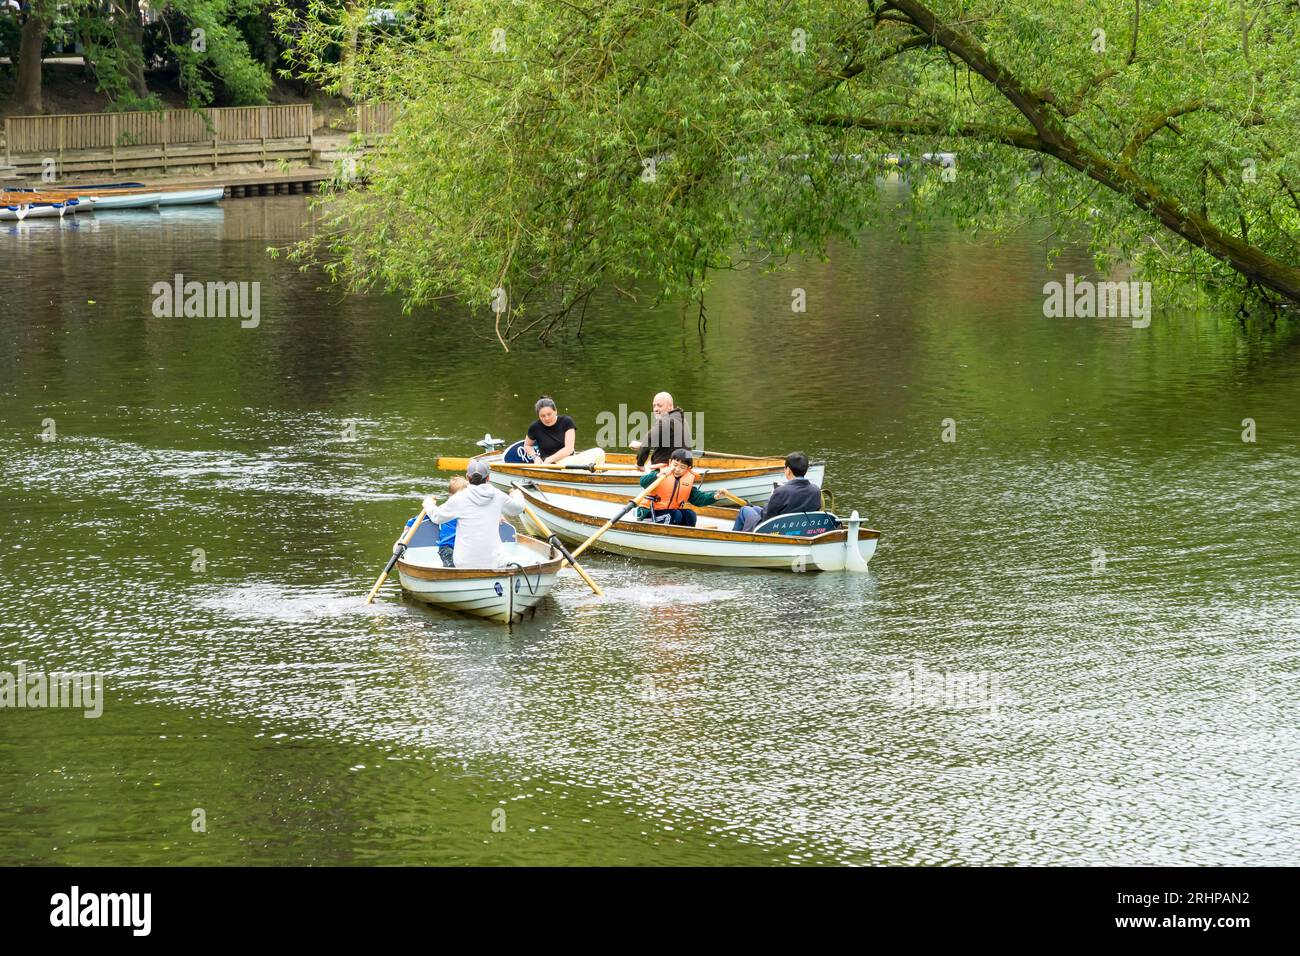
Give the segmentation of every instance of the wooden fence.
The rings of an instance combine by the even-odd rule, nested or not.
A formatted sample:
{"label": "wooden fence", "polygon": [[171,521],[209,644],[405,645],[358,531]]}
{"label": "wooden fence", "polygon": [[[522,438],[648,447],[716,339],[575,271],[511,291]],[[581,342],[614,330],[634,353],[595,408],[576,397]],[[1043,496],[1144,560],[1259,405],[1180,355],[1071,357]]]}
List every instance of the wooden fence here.
{"label": "wooden fence", "polygon": [[357,105],[357,132],[366,136],[387,134],[392,131],[395,114],[394,104],[389,103],[362,103]]}
{"label": "wooden fence", "polygon": [[73,114],[42,116],[12,116],[5,119],[7,147],[10,154],[51,153],[59,150],[98,149],[126,146],[248,141],[265,139],[310,138],[314,125],[311,105],[289,105],[141,112]]}
{"label": "wooden fence", "polygon": [[54,158],[60,171],[154,167],[219,164],[310,157],[314,119],[311,105],[297,105],[34,116],[11,116],[4,119],[6,162],[25,172],[38,172]]}

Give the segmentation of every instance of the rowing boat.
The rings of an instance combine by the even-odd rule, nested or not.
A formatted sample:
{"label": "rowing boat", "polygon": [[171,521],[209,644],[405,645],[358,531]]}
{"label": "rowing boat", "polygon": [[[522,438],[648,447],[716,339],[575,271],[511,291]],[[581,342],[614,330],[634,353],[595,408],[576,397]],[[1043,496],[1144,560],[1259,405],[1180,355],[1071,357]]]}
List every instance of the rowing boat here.
{"label": "rowing boat", "polygon": [[[92,203],[97,211],[205,204],[220,201],[224,195],[224,187],[187,188],[179,187],[147,187],[139,182],[101,185],[80,185],[72,187],[39,191],[42,200],[56,200],[63,201],[73,199]],[[36,190],[26,193],[35,196]]]}
{"label": "rowing boat", "polygon": [[[731,531],[737,512],[715,507],[698,507],[696,527],[657,524],[635,519],[632,513],[617,522],[590,546],[595,549],[643,559],[695,564],[802,571],[866,571],[881,533],[864,527],[856,511],[846,520],[826,511],[783,515],[767,520],[750,532]],[[552,484],[521,485],[526,502],[556,535],[568,542],[582,542],[627,505],[625,496]],[[525,527],[543,533],[525,513]]]}
{"label": "rowing boat", "polygon": [[0,206],[0,221],[24,221],[28,219],[53,218],[61,218],[65,212],[65,207],[63,203],[28,204],[21,203]]}
{"label": "rowing boat", "polygon": [[[534,464],[523,459],[521,440],[500,452],[485,452],[470,460],[482,460],[490,466],[490,481],[507,490],[520,480],[544,481],[570,488],[611,493],[625,500],[641,492],[640,479],[645,471],[636,467],[636,455],[623,453],[606,453],[603,465],[564,466],[563,462],[551,465]],[[707,452],[695,458],[693,468],[702,478],[701,488],[707,491],[725,488],[732,494],[753,503],[763,503],[769,499],[776,484],[784,483],[784,458],[772,456],[752,456]],[[806,477],[815,484],[824,484],[825,463],[817,462],[810,464]]]}
{"label": "rowing boat", "polygon": [[81,200],[70,198],[53,201],[43,196],[24,197],[15,199],[12,194],[5,194],[0,200],[0,221],[24,221],[28,219],[53,218],[61,218],[66,214],[92,211],[93,200]]}
{"label": "rowing boat", "polygon": [[537,605],[548,595],[556,580],[563,558],[550,544],[525,535],[517,535],[512,526],[502,524],[504,565],[495,569],[444,567],[437,548],[438,526],[426,519],[406,547],[396,565],[402,588],[415,599],[452,610],[504,623],[514,623],[536,612]]}
{"label": "rowing boat", "polygon": [[96,211],[131,209],[154,208],[158,206],[161,198],[161,193],[155,192],[138,192],[103,194],[98,195],[95,207]]}
{"label": "rowing boat", "polygon": [[203,204],[216,202],[222,199],[224,195],[224,187],[212,187],[214,188],[190,189],[163,189],[158,192],[159,199],[158,203],[160,207],[169,206]]}
{"label": "rowing boat", "polygon": [[99,198],[92,195],[57,189],[28,189],[0,190],[0,207],[8,215],[0,215],[4,219],[48,218],[61,217],[66,214],[92,212]]}

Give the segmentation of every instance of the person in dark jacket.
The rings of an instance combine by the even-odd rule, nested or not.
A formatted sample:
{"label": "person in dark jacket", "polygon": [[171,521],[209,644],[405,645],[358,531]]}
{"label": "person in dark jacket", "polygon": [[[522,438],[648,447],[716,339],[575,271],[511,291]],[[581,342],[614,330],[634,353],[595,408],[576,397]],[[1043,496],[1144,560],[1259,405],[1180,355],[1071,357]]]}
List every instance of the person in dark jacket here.
{"label": "person in dark jacket", "polygon": [[735,531],[750,531],[763,521],[780,515],[822,510],[821,489],[805,477],[810,462],[802,452],[792,452],[785,459],[785,472],[786,482],[776,488],[768,501],[762,509],[752,505],[746,505],[741,508],[733,526]]}
{"label": "person in dark jacket", "polygon": [[687,506],[706,507],[714,504],[718,497],[727,495],[725,488],[714,492],[705,492],[699,486],[700,477],[691,467],[693,460],[691,452],[683,448],[672,451],[670,462],[648,472],[639,480],[642,487],[654,486],[654,491],[646,500],[647,506],[638,507],[637,517],[640,521],[648,519],[658,523],[694,527],[696,523],[696,512]]}
{"label": "person in dark jacket", "polygon": [[685,412],[680,408],[675,406],[673,398],[668,392],[660,392],[654,396],[652,403],[654,420],[649,429],[645,443],[637,445],[636,463],[638,468],[645,468],[648,460],[651,466],[659,466],[669,463],[673,450],[687,446]]}

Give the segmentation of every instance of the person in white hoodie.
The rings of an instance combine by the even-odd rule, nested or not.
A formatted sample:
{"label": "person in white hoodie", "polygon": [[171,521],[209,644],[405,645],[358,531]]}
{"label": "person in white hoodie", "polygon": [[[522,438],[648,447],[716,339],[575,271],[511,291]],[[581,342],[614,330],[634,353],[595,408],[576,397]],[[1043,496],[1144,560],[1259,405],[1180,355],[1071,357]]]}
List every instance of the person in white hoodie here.
{"label": "person in white hoodie", "polygon": [[515,517],[523,512],[523,503],[488,483],[489,467],[482,461],[470,461],[466,475],[469,486],[450,496],[442,506],[438,506],[436,499],[432,494],[424,499],[424,507],[431,520],[440,524],[455,519],[457,523],[453,559],[454,566],[460,568],[492,568],[500,566],[501,543],[499,525],[504,517]]}

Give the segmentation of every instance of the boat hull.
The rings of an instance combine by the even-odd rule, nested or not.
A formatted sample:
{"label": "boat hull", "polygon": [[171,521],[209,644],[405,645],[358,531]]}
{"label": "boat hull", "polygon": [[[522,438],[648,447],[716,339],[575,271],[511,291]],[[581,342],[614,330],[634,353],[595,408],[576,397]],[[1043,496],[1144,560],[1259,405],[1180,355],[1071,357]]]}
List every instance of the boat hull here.
{"label": "boat hull", "polygon": [[[606,468],[593,470],[504,462],[504,452],[475,456],[491,467],[490,482],[508,491],[516,482],[540,481],[572,488],[615,494],[627,499],[637,496],[644,490],[639,483],[644,471],[635,467],[635,456],[615,453],[605,455]],[[697,460],[695,469],[702,477],[701,488],[706,491],[725,488],[731,493],[751,503],[762,504],[770,498],[775,486],[784,482],[784,458],[729,455],[704,455]],[[825,465],[819,462],[810,464],[806,477],[815,484],[824,485]]]}
{"label": "boat hull", "polygon": [[555,584],[562,560],[558,553],[552,558],[549,544],[521,535],[509,551],[521,566],[496,569],[443,568],[436,546],[409,549],[396,566],[401,586],[412,598],[453,611],[504,623],[515,623],[533,614]]}
{"label": "boat hull", "polygon": [[107,210],[152,208],[159,206],[161,193],[135,193],[100,195],[96,196],[95,208],[96,212]]}
{"label": "boat hull", "polygon": [[[100,210],[150,208],[168,206],[185,206],[215,203],[224,198],[224,187],[199,188],[153,189],[134,183],[125,183],[42,191],[44,201],[41,206],[34,206],[23,218],[48,218],[70,213]],[[49,200],[63,199],[63,211],[42,211],[42,207],[49,205]],[[16,211],[0,207],[0,220],[19,219]],[[13,194],[7,194],[11,199],[18,198]]]}
{"label": "boat hull", "polygon": [[167,191],[159,192],[159,207],[201,204],[217,202],[224,197],[224,186],[214,188]]}
{"label": "boat hull", "polygon": [[[792,571],[840,571],[849,566],[848,547],[856,547],[863,569],[875,553],[880,533],[857,524],[808,537],[730,531],[734,513],[718,508],[697,508],[697,528],[656,524],[635,520],[631,514],[611,527],[590,548],[641,559],[679,563]],[[618,496],[576,491],[553,485],[542,485],[534,489],[522,489],[527,502],[552,532],[567,542],[580,543],[588,538],[624,506]],[[525,514],[523,520],[530,530],[545,533]]]}
{"label": "boat hull", "polygon": [[37,204],[26,207],[26,211],[5,207],[0,209],[0,221],[24,221],[35,219],[60,218],[68,212],[73,210],[61,203],[55,204]]}

